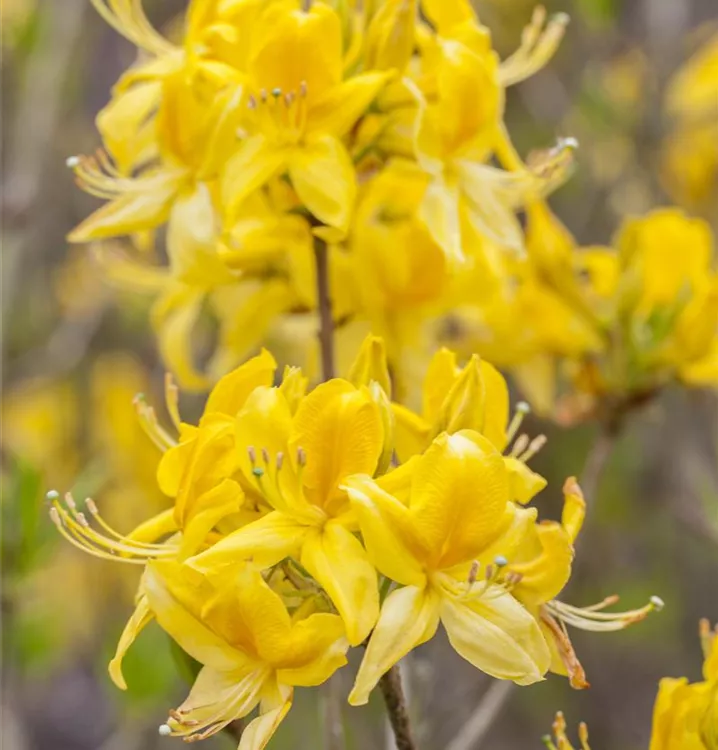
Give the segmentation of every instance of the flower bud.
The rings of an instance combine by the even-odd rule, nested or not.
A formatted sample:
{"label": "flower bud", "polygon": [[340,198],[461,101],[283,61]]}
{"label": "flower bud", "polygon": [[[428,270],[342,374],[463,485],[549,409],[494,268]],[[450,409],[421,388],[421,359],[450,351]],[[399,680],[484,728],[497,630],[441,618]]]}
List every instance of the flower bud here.
{"label": "flower bud", "polygon": [[417,9],[417,0],[383,0],[370,21],[366,37],[365,62],[367,69],[383,70],[392,69],[402,71],[410,60],[414,47],[414,31],[416,23]]}
{"label": "flower bud", "polygon": [[391,381],[387,362],[385,345],[383,339],[370,334],[364,340],[349,373],[349,380],[357,387],[368,386],[375,381],[388,397],[391,396]]}

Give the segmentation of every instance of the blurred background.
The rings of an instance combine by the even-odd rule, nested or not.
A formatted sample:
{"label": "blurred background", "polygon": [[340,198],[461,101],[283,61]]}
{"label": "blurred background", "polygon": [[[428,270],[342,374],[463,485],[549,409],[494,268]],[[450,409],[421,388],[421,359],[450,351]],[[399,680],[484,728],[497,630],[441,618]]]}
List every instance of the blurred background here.
{"label": "blurred background", "polygon": [[[156,627],[147,628],[126,659],[129,690],[122,694],[109,681],[105,668],[131,607],[137,572],[83,556],[57,537],[45,511],[44,492],[53,487],[97,499],[110,521],[125,531],[164,506],[153,475],[160,454],[137,425],[131,398],[140,391],[159,405],[163,371],[147,321],[149,302],[106,287],[85,248],[66,246],[64,235],[96,206],[93,199],[76,188],[64,162],[69,155],[90,152],[100,144],[92,122],[118,76],[134,59],[134,49],[102,22],[87,0],[2,0],[2,320],[3,324],[2,459],[2,748],[11,750],[148,750],[170,742],[157,737],[157,727],[186,691],[167,637]],[[647,750],[657,681],[667,675],[700,679],[699,617],[718,621],[718,408],[716,393],[674,391],[635,417],[611,458],[577,550],[575,573],[565,598],[580,606],[618,592],[626,609],[642,605],[651,594],[660,594],[666,609],[633,629],[613,634],[578,633],[574,641],[593,688],[578,694],[561,677],[513,692],[481,744],[450,745],[491,684],[438,639],[414,654],[405,667],[422,750],[538,749],[557,709],[563,709],[571,726],[587,720],[595,750]],[[582,245],[608,243],[622,216],[674,202],[718,227],[718,121],[690,119],[690,110],[669,107],[666,93],[688,59],[718,31],[716,0],[558,0],[546,3],[550,12],[567,11],[572,22],[557,57],[545,70],[509,92],[508,127],[523,155],[570,134],[580,141],[576,174],[551,203]],[[380,705],[351,710],[344,702],[352,672],[346,669],[325,691],[304,691],[270,747],[284,749],[358,750],[387,747]],[[562,479],[580,472],[593,438],[591,427],[561,430],[535,422],[530,432],[546,431],[551,442],[533,466],[549,478],[549,488],[537,500],[543,516],[557,517]],[[532,12],[533,0],[483,0],[476,5],[503,56],[513,50]],[[164,29],[183,9],[182,0],[146,0],[148,16]],[[231,746],[228,736],[206,741],[207,750]]]}

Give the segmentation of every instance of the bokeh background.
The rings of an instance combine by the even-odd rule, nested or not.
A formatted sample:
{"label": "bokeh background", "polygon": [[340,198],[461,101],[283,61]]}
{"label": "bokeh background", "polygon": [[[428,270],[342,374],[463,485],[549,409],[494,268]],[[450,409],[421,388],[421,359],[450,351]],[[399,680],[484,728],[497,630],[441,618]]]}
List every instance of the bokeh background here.
{"label": "bokeh background", "polygon": [[[57,538],[44,507],[44,492],[51,487],[97,498],[111,522],[127,530],[166,503],[153,481],[158,452],[137,426],[131,398],[140,391],[158,403],[163,371],[147,322],[148,301],[106,287],[86,250],[66,246],[64,234],[93,209],[94,200],[74,187],[66,156],[90,152],[100,144],[92,123],[116,78],[134,60],[134,49],[101,21],[87,0],[2,0],[2,321],[3,325],[2,458],[2,746],[4,750],[148,750],[168,744],[156,729],[186,689],[169,641],[158,628],[147,628],[127,658],[129,692],[122,694],[111,685],[105,667],[131,606],[137,573],[83,556]],[[699,617],[718,621],[718,401],[715,393],[674,391],[636,416],[612,455],[577,550],[575,573],[566,598],[585,605],[618,591],[626,608],[640,605],[654,592],[666,601],[666,610],[633,629],[610,635],[578,633],[574,640],[593,688],[578,694],[560,677],[512,693],[495,723],[479,744],[450,744],[492,684],[436,638],[406,663],[411,706],[423,750],[538,749],[556,710],[564,709],[570,724],[587,720],[596,750],[647,750],[657,680],[663,675],[700,677]],[[581,144],[575,175],[551,203],[582,245],[608,242],[622,216],[674,202],[718,225],[718,121],[690,123],[667,113],[666,92],[680,66],[718,29],[716,0],[555,0],[547,8],[571,15],[570,29],[556,59],[545,70],[509,92],[508,125],[522,153],[551,144],[557,136],[575,136]],[[303,691],[271,748],[337,750],[390,749],[379,704],[352,710],[343,702],[352,677],[349,669],[322,691]],[[561,430],[536,422],[531,431],[546,431],[551,441],[534,466],[551,480],[538,502],[545,516],[556,516],[563,477],[580,472],[594,436],[590,427]],[[482,0],[476,4],[501,53],[512,51],[531,12],[533,0]],[[182,0],[146,0],[148,15],[167,30],[183,7]],[[207,750],[232,746],[224,736],[205,742]]]}

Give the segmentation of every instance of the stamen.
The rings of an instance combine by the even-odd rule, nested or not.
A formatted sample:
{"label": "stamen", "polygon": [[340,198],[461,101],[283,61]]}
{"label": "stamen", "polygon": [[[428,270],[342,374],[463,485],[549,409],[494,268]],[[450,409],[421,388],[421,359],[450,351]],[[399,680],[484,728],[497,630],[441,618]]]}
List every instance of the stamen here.
{"label": "stamen", "polygon": [[133,401],[141,426],[145,432],[160,450],[164,452],[177,445],[177,443],[159,423],[154,409],[146,402],[144,394],[139,393],[134,397]]}
{"label": "stamen", "polygon": [[255,467],[256,461],[256,455],[255,448],[252,446],[248,446],[247,451],[251,465]]}
{"label": "stamen", "polygon": [[516,404],[515,412],[507,431],[507,443],[510,443],[513,439],[518,431],[525,417],[531,410],[529,405],[526,401],[521,401]]}
{"label": "stamen", "polygon": [[167,724],[163,724],[158,727],[158,732],[160,736],[169,736],[172,734],[172,730],[170,726]]}
{"label": "stamen", "polygon": [[520,435],[516,440],[510,452],[509,456],[516,458],[525,451],[529,444],[529,437],[525,433]]}
{"label": "stamen", "polygon": [[277,87],[273,89],[272,89],[271,93],[274,98],[277,99],[282,96],[282,92],[281,88]]}
{"label": "stamen", "polygon": [[502,555],[497,555],[494,559],[494,563],[498,568],[502,568],[508,565],[508,561],[506,557]]}
{"label": "stamen", "polygon": [[270,463],[269,453],[267,448],[263,447],[261,450],[262,455],[265,465],[269,465]]}
{"label": "stamen", "polygon": [[528,447],[518,458],[520,461],[527,462],[543,448],[547,442],[547,437],[544,435],[537,435],[530,443]]}
{"label": "stamen", "polygon": [[476,582],[480,566],[480,564],[478,561],[474,560],[471,565],[468,577],[468,581],[469,585],[473,585]]}
{"label": "stamen", "polygon": [[179,389],[175,382],[171,373],[166,372],[164,381],[165,389],[165,399],[168,412],[174,426],[179,432],[181,423],[179,411]]}
{"label": "stamen", "polygon": [[277,471],[280,471],[282,467],[283,463],[284,455],[282,452],[278,452],[276,458],[276,467]]}
{"label": "stamen", "polygon": [[131,2],[114,0],[91,0],[92,4],[103,19],[120,34],[140,48],[159,56],[177,52],[177,48],[161,36],[152,26],[144,13],[140,2],[136,0]]}
{"label": "stamen", "polygon": [[306,465],[306,453],[303,448],[299,447],[297,450],[297,463],[299,467],[304,468]]}
{"label": "stamen", "polygon": [[66,159],[66,166],[71,169],[74,169],[80,165],[81,161],[80,157],[76,156],[71,156]]}
{"label": "stamen", "polygon": [[598,632],[610,632],[620,630],[644,619],[652,612],[661,610],[664,604],[660,597],[653,596],[645,606],[638,609],[615,613],[607,613],[600,611],[605,605],[605,600],[598,605],[584,608],[580,608],[555,600],[545,605],[548,612],[555,617],[563,624],[570,625],[579,629]]}

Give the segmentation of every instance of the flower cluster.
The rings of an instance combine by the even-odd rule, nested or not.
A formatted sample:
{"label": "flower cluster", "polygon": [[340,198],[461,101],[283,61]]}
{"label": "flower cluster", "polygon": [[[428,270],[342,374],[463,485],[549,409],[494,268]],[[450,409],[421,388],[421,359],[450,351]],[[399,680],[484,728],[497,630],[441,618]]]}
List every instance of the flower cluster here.
{"label": "flower cluster", "polygon": [[662,387],[676,380],[693,386],[718,384],[718,278],[710,226],[701,219],[690,218],[678,209],[660,209],[640,218],[625,219],[611,247],[578,248],[575,240],[542,202],[528,207],[527,256],[501,294],[456,312],[447,337],[465,351],[479,351],[511,370],[536,407],[569,422],[590,417],[619,419],[622,413],[654,395]]}
{"label": "flower cluster", "polygon": [[[333,317],[337,322],[364,321],[385,338],[393,356],[415,337],[426,314],[447,309],[456,298],[455,266],[477,272],[486,288],[498,279],[501,252],[523,250],[524,236],[515,211],[552,190],[566,177],[574,144],[565,141],[524,163],[515,155],[503,122],[506,88],[533,74],[549,60],[563,35],[566,17],[547,18],[538,8],[516,52],[502,62],[467,0],[384,0],[364,4],[316,2],[305,8],[296,0],[217,2],[191,0],[180,45],[173,44],[151,27],[138,1],[91,0],[104,19],[140,49],[142,56],[117,82],[110,102],[96,118],[104,147],[94,155],[68,159],[82,188],[107,202],[69,234],[73,243],[127,237],[127,243],[102,248],[98,254],[110,280],[156,296],[152,319],[165,360],[183,386],[202,390],[239,363],[281,323],[312,321],[317,306],[313,246],[318,241],[329,243]],[[207,312],[219,323],[218,339],[208,361],[196,362],[199,319]],[[153,238],[164,228],[168,265],[159,261]]]}
{"label": "flower cluster", "polygon": [[522,403],[511,420],[506,382],[496,369],[475,357],[462,369],[446,349],[435,356],[425,386],[425,412],[421,417],[392,402],[383,341],[369,336],[346,378],[333,378],[309,391],[301,370],[287,367],[277,385],[275,361],[266,350],[220,380],[212,391],[198,426],[180,421],[176,386],[168,379],[167,404],[178,437],[163,427],[145,401],[137,402],[142,422],[164,454],[158,470],[158,484],[175,504],[125,536],[113,530],[90,500],[82,511],[71,497],[50,493],[52,519],[68,541],[97,557],[141,565],[144,569],[135,610],[122,635],[109,674],[123,688],[122,658],[138,633],[152,618],[203,667],[188,698],[170,717],[161,732],[193,739],[205,738],[259,706],[259,716],[246,727],[240,748],[262,748],[291,704],[293,687],[319,685],[345,663],[348,646],[367,646],[349,701],[361,705],[384,674],[411,650],[433,637],[441,622],[454,649],[477,668],[493,676],[525,685],[541,680],[549,670],[568,676],[576,689],[589,686],[568,635],[567,626],[602,632],[623,629],[662,605],[657,598],[637,611],[605,613],[616,597],[582,609],[556,599],[570,578],[575,542],[586,508],[576,480],[565,481],[562,520],[537,522],[537,509],[525,507],[547,482],[525,465],[545,440],[518,433],[526,406]]}

